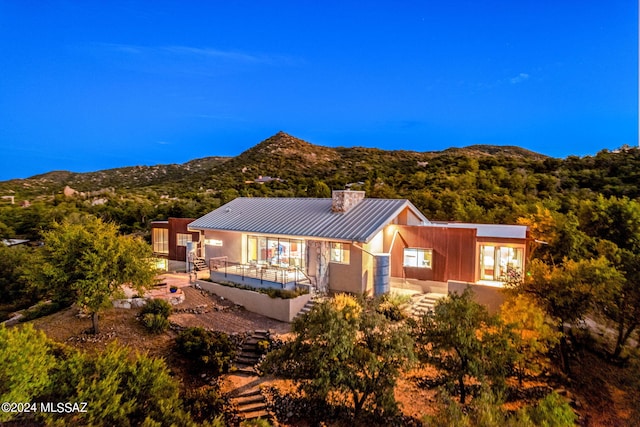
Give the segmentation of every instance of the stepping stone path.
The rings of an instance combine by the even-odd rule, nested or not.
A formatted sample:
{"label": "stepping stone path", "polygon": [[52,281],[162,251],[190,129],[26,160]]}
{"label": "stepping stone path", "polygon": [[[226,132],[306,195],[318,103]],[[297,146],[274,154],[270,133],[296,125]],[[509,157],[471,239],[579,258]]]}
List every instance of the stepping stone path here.
{"label": "stepping stone path", "polygon": [[246,385],[242,386],[231,392],[231,402],[236,406],[240,419],[245,420],[250,420],[259,418],[266,419],[270,419],[271,415],[267,409],[267,405],[259,387],[261,380],[256,371],[255,366],[260,360],[261,354],[258,348],[258,342],[264,340],[269,341],[269,331],[261,330],[257,330],[248,338],[244,342],[240,352],[236,359],[236,370],[234,375],[244,377]]}

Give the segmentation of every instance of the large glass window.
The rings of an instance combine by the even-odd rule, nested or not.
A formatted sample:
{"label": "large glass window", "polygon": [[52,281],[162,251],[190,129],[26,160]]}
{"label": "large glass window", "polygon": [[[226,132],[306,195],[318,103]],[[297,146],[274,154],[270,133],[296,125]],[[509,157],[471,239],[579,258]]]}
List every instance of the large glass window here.
{"label": "large glass window", "polygon": [[405,267],[428,268],[432,268],[432,249],[412,248],[404,248],[403,266]]}
{"label": "large glass window", "polygon": [[484,280],[499,280],[511,268],[522,271],[523,265],[523,258],[524,252],[523,248],[504,247],[489,245],[484,245],[480,247],[480,278]]}
{"label": "large glass window", "polygon": [[301,268],[305,266],[305,258],[304,241],[302,240],[256,236],[247,236],[247,263],[252,264],[269,265],[287,268],[288,267],[299,267]]}
{"label": "large glass window", "polygon": [[345,243],[332,242],[330,248],[330,261],[336,263],[349,264],[350,260],[350,245]]}
{"label": "large glass window", "polygon": [[152,236],[153,244],[153,252],[161,254],[169,254],[168,245],[168,229],[154,228]]}

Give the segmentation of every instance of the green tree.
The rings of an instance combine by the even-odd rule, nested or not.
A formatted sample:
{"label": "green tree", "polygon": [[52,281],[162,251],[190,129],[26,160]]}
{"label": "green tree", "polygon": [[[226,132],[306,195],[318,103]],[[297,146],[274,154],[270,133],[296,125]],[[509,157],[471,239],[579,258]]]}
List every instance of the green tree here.
{"label": "green tree", "polygon": [[72,216],[60,224],[55,224],[53,229],[44,233],[44,254],[45,264],[42,269],[42,279],[50,285],[56,299],[71,299],[87,310],[92,315],[94,332],[98,334],[98,312],[108,306],[112,297],[122,294],[122,285],[132,286],[139,294],[154,283],[156,272],[150,261],[152,254],[150,246],[138,238],[118,235],[117,226],[91,216]]}
{"label": "green tree", "polygon": [[396,382],[401,372],[409,367],[414,360],[412,339],[407,328],[400,323],[392,322],[377,310],[377,301],[366,300],[358,301],[353,297],[341,294],[330,299],[317,303],[309,313],[296,319],[292,328],[295,338],[280,349],[270,353],[263,367],[266,371],[279,373],[295,380],[308,396],[326,400],[332,392],[349,396],[354,408],[354,418],[358,418],[364,408],[390,414],[397,410],[394,392]]}
{"label": "green tree", "polygon": [[38,254],[29,248],[23,247],[8,247],[0,243],[0,303],[7,303],[16,306],[26,306],[38,301],[38,299],[42,292],[29,278],[27,273],[27,269],[30,265],[35,268],[39,263]]}
{"label": "green tree", "polygon": [[566,260],[562,266],[549,266],[538,260],[533,260],[529,266],[529,273],[515,289],[519,292],[532,296],[537,302],[556,323],[557,329],[561,334],[560,345],[560,354],[564,372],[570,374],[570,364],[567,339],[564,330],[566,323],[570,325],[583,318],[597,304],[611,299],[610,295],[621,286],[624,280],[623,275],[612,266],[606,258],[601,258],[578,261]]}
{"label": "green tree", "polygon": [[443,373],[442,381],[450,387],[457,383],[460,394],[460,400],[463,405],[466,399],[468,386],[465,380],[472,377],[481,380],[488,379],[496,390],[502,389],[505,381],[516,359],[516,353],[512,344],[514,337],[510,327],[504,324],[498,316],[490,316],[485,307],[472,300],[472,291],[468,288],[461,294],[452,294],[438,301],[433,310],[421,317],[414,327],[414,334],[418,355],[422,361],[434,366]]}

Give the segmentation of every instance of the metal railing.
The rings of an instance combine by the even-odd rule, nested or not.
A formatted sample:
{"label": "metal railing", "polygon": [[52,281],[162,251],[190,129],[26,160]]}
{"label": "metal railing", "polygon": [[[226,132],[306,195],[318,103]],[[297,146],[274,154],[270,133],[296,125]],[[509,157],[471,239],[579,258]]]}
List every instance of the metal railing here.
{"label": "metal railing", "polygon": [[212,276],[216,274],[221,275],[230,281],[250,279],[258,280],[261,285],[279,284],[282,288],[286,288],[290,285],[297,287],[311,285],[309,277],[298,267],[292,266],[288,267],[273,265],[252,263],[246,264],[229,261],[227,256],[215,257],[209,259],[209,269]]}

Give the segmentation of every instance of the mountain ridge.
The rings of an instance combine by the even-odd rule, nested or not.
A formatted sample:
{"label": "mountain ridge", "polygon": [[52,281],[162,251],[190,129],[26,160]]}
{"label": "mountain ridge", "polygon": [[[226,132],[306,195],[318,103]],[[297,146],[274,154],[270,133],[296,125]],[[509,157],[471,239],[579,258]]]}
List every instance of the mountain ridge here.
{"label": "mountain ridge", "polygon": [[22,179],[16,179],[0,182],[0,191],[39,194],[49,194],[59,192],[67,185],[78,191],[93,191],[103,188],[131,189],[155,186],[190,186],[196,188],[221,188],[240,181],[247,182],[266,176],[290,178],[294,176],[309,178],[317,177],[321,178],[334,175],[353,175],[358,181],[377,174],[377,170],[382,164],[385,173],[403,171],[414,172],[435,157],[444,156],[516,159],[531,161],[543,161],[547,156],[515,146],[474,145],[460,148],[453,147],[440,151],[386,150],[378,148],[357,146],[347,147],[328,147],[314,144],[280,131],[234,157],[212,156],[194,159],[181,164],[163,164],[147,166],[130,166],[87,172],[76,172],[57,170]]}

